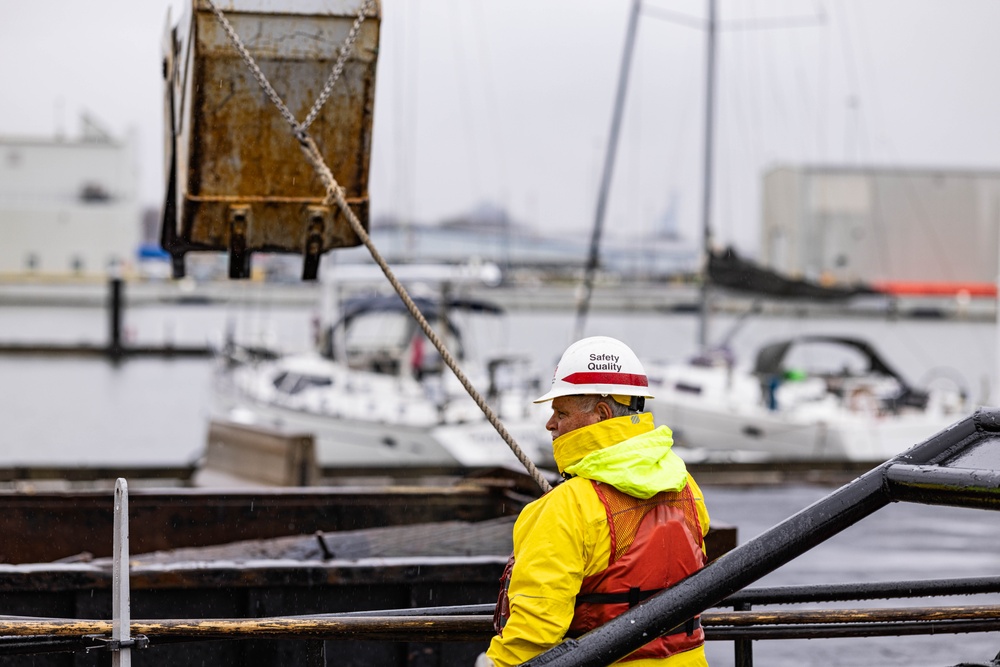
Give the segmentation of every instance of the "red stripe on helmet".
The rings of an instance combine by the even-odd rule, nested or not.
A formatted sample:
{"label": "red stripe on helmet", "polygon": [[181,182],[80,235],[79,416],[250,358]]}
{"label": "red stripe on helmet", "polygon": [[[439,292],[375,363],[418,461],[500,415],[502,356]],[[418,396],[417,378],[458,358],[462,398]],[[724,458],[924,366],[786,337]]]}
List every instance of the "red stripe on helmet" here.
{"label": "red stripe on helmet", "polygon": [[648,387],[648,382],[646,376],[638,374],[610,372],[577,372],[564,377],[563,381],[572,384],[612,384]]}

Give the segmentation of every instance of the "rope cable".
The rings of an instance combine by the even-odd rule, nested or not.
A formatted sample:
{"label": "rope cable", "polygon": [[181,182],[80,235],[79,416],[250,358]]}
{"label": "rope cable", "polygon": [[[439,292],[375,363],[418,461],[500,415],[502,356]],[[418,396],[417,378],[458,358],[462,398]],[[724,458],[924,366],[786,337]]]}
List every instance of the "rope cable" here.
{"label": "rope cable", "polygon": [[[877,88],[873,86],[867,86],[866,83],[875,68],[875,64],[863,62],[866,58],[865,47],[866,43],[864,35],[859,26],[857,14],[850,14],[847,9],[842,7],[841,11],[845,22],[844,39],[850,52],[856,89],[855,99],[856,103],[854,108],[856,119],[855,128],[859,164],[872,163],[873,153],[869,133],[870,123],[867,114],[869,99],[876,99],[874,92]],[[868,91],[873,91],[870,97]]]}
{"label": "rope cable", "polygon": [[[819,35],[817,70],[816,74],[817,88],[817,110],[818,118],[816,138],[818,152],[817,161],[822,162],[828,160],[831,154],[830,139],[829,127],[829,111],[832,87],[831,80],[831,54],[832,50],[831,43],[833,41],[832,30],[825,30]],[[826,15],[823,8],[824,17]]]}
{"label": "rope cable", "polygon": [[375,246],[347,202],[342,189],[336,182],[311,137],[304,133],[299,138],[302,149],[306,157],[323,180],[328,193],[326,203],[333,199],[367,249],[422,330],[460,382],[482,411],[488,420],[543,491],[548,492],[551,487],[513,438],[483,397],[473,386],[441,339],[437,335]]}
{"label": "rope cable", "polygon": [[[299,124],[270,84],[237,34],[223,14],[211,0],[206,1],[259,84],[289,124],[306,158],[322,181],[327,194],[323,205],[336,204],[341,212],[349,222],[353,230],[367,249],[424,333],[488,420],[544,493],[551,490],[551,486],[517,443],[481,394],[477,391],[441,339],[435,332],[375,246],[358,218],[347,202],[343,189],[337,182],[315,143],[307,131],[307,123]],[[335,82],[346,58],[368,9],[375,0],[365,0],[354,26],[343,48],[335,70],[328,79],[328,88]]]}
{"label": "rope cable", "polygon": [[509,171],[505,149],[506,145],[503,139],[507,134],[510,123],[501,123],[499,117],[508,118],[503,114],[498,114],[498,110],[502,108],[501,102],[502,97],[496,93],[494,76],[492,70],[492,53],[489,48],[490,42],[488,38],[489,31],[483,31],[481,27],[492,25],[482,13],[482,2],[474,2],[470,5],[477,16],[473,18],[474,29],[479,28],[480,32],[474,40],[478,48],[480,64],[483,73],[481,77],[485,102],[485,112],[489,120],[489,127],[500,128],[499,133],[491,133],[494,143],[491,151],[496,157],[497,178],[499,189],[499,200],[505,210],[510,210],[509,201],[510,188],[508,175]]}
{"label": "rope cable", "polygon": [[[458,39],[453,39],[451,43],[454,50],[454,80],[460,106],[465,106],[466,113],[460,113],[462,120],[463,129],[466,135],[466,139],[463,143],[467,153],[465,173],[470,182],[470,190],[474,192],[481,192],[479,155],[481,155],[477,140],[482,134],[476,132],[473,121],[477,115],[473,109],[474,105],[470,89],[470,79],[475,78],[465,69],[469,64],[469,60],[463,52],[463,45],[459,43]],[[455,23],[451,28],[453,35],[465,35],[469,33],[462,25],[462,17],[458,6],[454,6],[447,14]],[[453,5],[456,0],[451,0]]]}

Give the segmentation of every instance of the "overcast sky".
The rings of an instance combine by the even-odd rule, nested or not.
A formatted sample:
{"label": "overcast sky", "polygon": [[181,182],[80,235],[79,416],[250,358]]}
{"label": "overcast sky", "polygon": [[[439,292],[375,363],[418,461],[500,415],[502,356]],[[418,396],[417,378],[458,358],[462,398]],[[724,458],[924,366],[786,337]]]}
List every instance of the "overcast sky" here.
{"label": "overcast sky", "polygon": [[[373,212],[429,223],[488,202],[507,208],[516,219],[545,232],[588,235],[592,226],[630,0],[383,0],[370,189]],[[756,251],[762,171],[776,164],[820,163],[1000,169],[1000,94],[995,72],[1000,59],[1000,1],[979,0],[718,0],[719,34],[714,230],[717,241]],[[6,2],[0,17],[0,136],[77,134],[80,112],[89,112],[116,135],[135,134],[143,203],[158,206],[162,197],[161,40],[169,6],[177,17],[182,0],[56,0],[49,2]],[[700,229],[705,33],[700,27],[708,0],[645,0],[606,224],[608,235],[651,234],[664,219],[674,219],[681,233],[695,240]]]}

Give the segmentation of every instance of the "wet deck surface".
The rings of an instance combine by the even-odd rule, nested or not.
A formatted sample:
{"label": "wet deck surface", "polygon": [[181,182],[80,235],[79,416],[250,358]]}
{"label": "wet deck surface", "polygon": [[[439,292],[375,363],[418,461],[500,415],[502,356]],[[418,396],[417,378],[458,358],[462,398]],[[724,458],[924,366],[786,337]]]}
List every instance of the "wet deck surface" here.
{"label": "wet deck surface", "polygon": [[[758,585],[771,586],[871,582],[975,576],[996,576],[1000,569],[1000,517],[993,511],[901,503],[894,503],[761,579]],[[918,667],[950,667],[964,661],[974,664],[989,662],[1000,650],[1000,632],[927,636],[761,641],[754,642],[754,664],[772,667],[832,666],[849,667],[895,666]],[[798,484],[768,487],[728,488],[702,485],[711,516],[731,520],[739,526],[741,544],[830,493],[827,487]],[[827,605],[837,607],[864,607],[995,604],[1000,603],[999,595],[888,601],[884,600]],[[706,649],[711,667],[731,667],[735,664],[731,642],[709,642]],[[799,607],[776,606],[782,611]],[[814,603],[801,608],[822,606]]]}

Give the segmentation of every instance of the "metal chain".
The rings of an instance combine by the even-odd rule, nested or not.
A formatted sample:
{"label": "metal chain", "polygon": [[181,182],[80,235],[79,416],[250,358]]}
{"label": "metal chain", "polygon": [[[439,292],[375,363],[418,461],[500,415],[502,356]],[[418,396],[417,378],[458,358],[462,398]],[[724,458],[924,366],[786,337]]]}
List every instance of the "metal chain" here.
{"label": "metal chain", "polygon": [[224,14],[211,0],[206,0],[210,9],[218,19],[224,30],[247,65],[254,77],[285,119],[292,127],[296,134],[304,132],[315,120],[331,94],[334,86],[341,75],[347,59],[352,51],[361,27],[375,0],[364,1],[343,45],[339,48],[339,55],[323,89],[309,111],[305,120],[300,124],[268,81],[241,39]]}
{"label": "metal chain", "polygon": [[310,127],[329,97],[336,82],[340,77],[348,56],[352,50],[361,26],[365,19],[368,12],[374,3],[374,0],[365,0],[344,43],[341,48],[339,57],[323,89],[306,118],[298,127],[298,131],[305,131]]}
{"label": "metal chain", "polygon": [[[324,201],[326,205],[335,202],[341,212],[348,220],[353,230],[368,250],[427,337],[491,424],[542,490],[548,492],[551,486],[509,433],[498,417],[461,369],[454,358],[428,322],[374,245],[360,221],[348,204],[343,192],[307,130],[305,124],[299,125],[272,87],[221,11],[217,9],[211,0],[206,0],[262,88],[288,122],[305,156],[323,182],[327,195]],[[366,8],[372,0],[366,0],[358,19],[365,15]],[[332,73],[327,86],[331,88],[336,79]],[[355,20],[355,28],[360,26],[360,21]],[[352,33],[356,38],[356,30],[352,29]],[[339,76],[339,70],[335,67],[335,73]],[[328,97],[329,93],[325,88],[324,93]]]}

